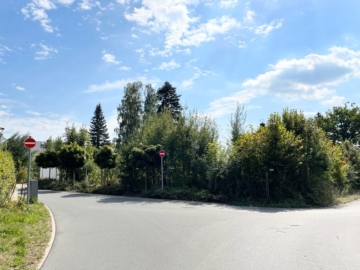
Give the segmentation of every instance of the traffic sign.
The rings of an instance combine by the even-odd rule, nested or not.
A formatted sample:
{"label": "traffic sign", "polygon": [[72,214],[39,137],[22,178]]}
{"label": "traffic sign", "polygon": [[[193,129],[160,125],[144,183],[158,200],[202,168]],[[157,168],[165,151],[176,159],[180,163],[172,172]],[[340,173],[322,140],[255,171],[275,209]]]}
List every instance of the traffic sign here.
{"label": "traffic sign", "polygon": [[162,159],[165,155],[165,151],[164,150],[160,150],[159,154]]}
{"label": "traffic sign", "polygon": [[25,139],[24,144],[25,147],[30,149],[34,147],[35,147],[36,143],[36,142],[33,138],[29,137],[30,138]]}

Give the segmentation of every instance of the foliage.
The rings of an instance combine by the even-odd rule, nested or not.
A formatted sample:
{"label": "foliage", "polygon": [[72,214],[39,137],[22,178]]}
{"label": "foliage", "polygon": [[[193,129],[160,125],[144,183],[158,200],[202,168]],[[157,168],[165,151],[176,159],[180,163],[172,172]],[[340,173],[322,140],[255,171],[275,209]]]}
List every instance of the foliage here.
{"label": "foliage", "polygon": [[14,190],[14,186],[16,185],[15,168],[12,156],[9,152],[6,152],[0,149],[0,208],[6,206],[10,203],[12,191]]}
{"label": "foliage", "polygon": [[17,170],[22,166],[28,167],[27,166],[28,158],[28,149],[24,147],[24,143],[25,139],[29,137],[29,133],[23,134],[18,133],[20,132],[16,132],[16,133],[6,140],[6,150],[10,152],[13,158],[16,170]]}
{"label": "foliage", "polygon": [[102,110],[100,102],[96,107],[93,118],[91,120],[90,128],[89,133],[91,138],[91,142],[94,147],[99,148],[104,145],[109,143],[109,136],[106,125],[106,121]]}
{"label": "foliage", "polygon": [[240,105],[238,102],[237,105],[235,113],[233,115],[232,114],[230,119],[231,135],[231,142],[233,143],[237,140],[240,135],[244,133],[244,126],[246,119],[246,113],[244,110],[244,105]]}
{"label": "foliage", "polygon": [[315,118],[318,125],[320,127],[326,132],[327,137],[335,143],[338,142],[342,142],[346,140],[354,144],[359,143],[360,139],[360,108],[353,103],[346,102],[345,106],[333,107],[333,109],[326,112],[324,116],[321,114],[319,112]]}
{"label": "foliage", "polygon": [[[100,150],[95,153],[94,161],[102,170],[103,171],[105,169],[111,169],[115,168],[117,155],[116,155],[111,147],[107,145],[105,145],[101,147]],[[104,186],[106,181],[104,174],[102,178],[103,180],[102,182]]]}
{"label": "foliage", "polygon": [[170,110],[173,117],[177,117],[181,114],[182,107],[180,104],[180,99],[181,95],[177,95],[176,92],[176,88],[172,86],[169,82],[166,81],[162,87],[157,90],[157,95],[159,103],[158,112],[158,113],[163,112],[167,110]]}
{"label": "foliage", "polygon": [[132,136],[136,134],[140,127],[141,122],[142,108],[141,92],[142,84],[141,82],[136,82],[130,83],[124,88],[124,96],[120,104],[117,109],[118,113],[118,127],[114,130],[118,134],[117,143],[118,147],[127,143],[130,141]]}
{"label": "foliage", "polygon": [[[47,150],[43,152],[42,152],[36,156],[35,161],[38,167],[43,168],[53,168],[58,167],[60,166],[60,162],[58,157],[58,153],[54,151],[51,151]],[[49,179],[50,177],[50,169],[49,171]]]}
{"label": "foliage", "polygon": [[157,110],[157,95],[154,90],[150,83],[149,84],[145,86],[145,90],[144,113],[144,118],[146,118],[153,115]]}
{"label": "foliage", "polygon": [[79,168],[84,166],[85,162],[85,150],[81,147],[75,143],[71,143],[68,145],[64,145],[61,149],[58,156],[60,161],[61,167],[71,170],[73,173],[73,184],[75,184],[75,170]]}
{"label": "foliage", "polygon": [[156,188],[158,189],[153,189],[148,192],[145,192],[141,194],[143,197],[160,199],[179,200],[198,201],[209,202],[227,202],[228,198],[223,195],[215,195],[206,190],[199,190],[192,188],[176,188],[164,189]]}
{"label": "foliage", "polygon": [[334,188],[344,189],[346,183],[345,176],[346,169],[342,164],[340,148],[334,145],[326,139],[325,135],[315,124],[311,119],[306,119],[301,112],[286,109],[281,116],[273,113],[269,118],[265,127],[260,127],[242,136],[237,140],[232,154],[233,164],[240,164],[240,176],[242,188],[242,196],[260,198],[265,196],[267,174],[269,179],[270,198],[275,201],[279,201],[288,199],[292,200],[300,196],[308,203],[313,205],[328,204],[332,202]]}

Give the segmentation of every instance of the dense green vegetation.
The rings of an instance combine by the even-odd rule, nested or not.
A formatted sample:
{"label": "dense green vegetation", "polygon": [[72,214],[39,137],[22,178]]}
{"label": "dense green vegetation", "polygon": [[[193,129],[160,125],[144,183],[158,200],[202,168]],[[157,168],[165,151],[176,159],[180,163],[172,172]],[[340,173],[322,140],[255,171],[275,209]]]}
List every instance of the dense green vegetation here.
{"label": "dense green vegetation", "polygon": [[[78,130],[73,126],[66,126],[64,137],[50,138],[46,143],[47,154],[50,158],[55,152],[58,159],[52,162],[58,167],[61,181],[56,183],[43,182],[42,187],[63,190],[76,189],[81,191],[110,194],[123,194],[159,198],[199,200],[206,201],[236,202],[266,205],[304,206],[309,205],[329,205],[334,203],[336,197],[356,193],[360,188],[360,151],[358,146],[360,130],[360,109],[354,104],[335,107],[323,115],[319,113],[313,118],[307,118],[301,111],[285,109],[281,112],[271,114],[261,125],[253,127],[245,127],[246,116],[243,105],[239,104],[231,117],[228,144],[224,145],[219,142],[219,130],[215,121],[197,112],[184,109],[180,103],[180,95],[176,95],[176,88],[166,81],[156,92],[150,84],[143,87],[141,81],[127,84],[124,90],[124,96],[118,107],[118,126],[116,130],[117,137],[110,143],[107,139],[107,127],[99,104],[96,108],[91,123],[90,134],[84,126]],[[165,190],[161,190],[161,178],[159,153],[161,149],[165,150],[164,167],[164,182]],[[36,160],[39,166],[48,166],[52,158],[44,160],[38,156]]]}
{"label": "dense green vegetation", "polygon": [[0,270],[15,269],[37,269],[37,264],[44,254],[45,249],[50,237],[51,227],[50,217],[49,213],[43,204],[37,203],[31,204],[27,210],[23,200],[18,201],[20,202],[10,204],[5,208],[0,208]]}
{"label": "dense green vegetation", "polygon": [[16,183],[15,167],[14,164],[12,156],[9,152],[4,151],[0,149],[0,207],[4,207],[8,205],[10,203],[12,191],[14,190]]}

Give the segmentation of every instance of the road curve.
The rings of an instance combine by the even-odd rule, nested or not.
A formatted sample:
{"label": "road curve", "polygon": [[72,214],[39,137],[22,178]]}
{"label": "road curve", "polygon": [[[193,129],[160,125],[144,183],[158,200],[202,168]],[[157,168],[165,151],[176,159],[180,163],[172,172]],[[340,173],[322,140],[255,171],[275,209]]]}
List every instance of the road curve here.
{"label": "road curve", "polygon": [[141,269],[161,270],[222,269],[247,269],[288,270],[295,269],[356,270],[360,269],[360,200],[347,205],[323,209],[306,210],[242,207],[233,207],[224,205],[147,199],[46,191],[40,191],[39,197],[53,212],[56,223],[56,238],[51,251],[41,270],[93,270],[122,269],[126,270]]}

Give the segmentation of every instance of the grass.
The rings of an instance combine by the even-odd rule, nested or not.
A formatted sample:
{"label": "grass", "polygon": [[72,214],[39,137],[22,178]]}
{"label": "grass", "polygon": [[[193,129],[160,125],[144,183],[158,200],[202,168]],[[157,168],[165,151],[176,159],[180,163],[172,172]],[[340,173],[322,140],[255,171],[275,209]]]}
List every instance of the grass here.
{"label": "grass", "polygon": [[345,204],[353,201],[358,200],[360,199],[360,193],[354,193],[354,194],[342,196],[337,197],[335,200],[335,204]]}
{"label": "grass", "polygon": [[42,203],[31,204],[28,211],[25,206],[24,208],[23,203],[18,204],[14,204],[6,208],[0,208],[0,270],[19,269],[37,269],[37,264],[42,257],[49,240],[51,231],[51,220],[48,211]]}

